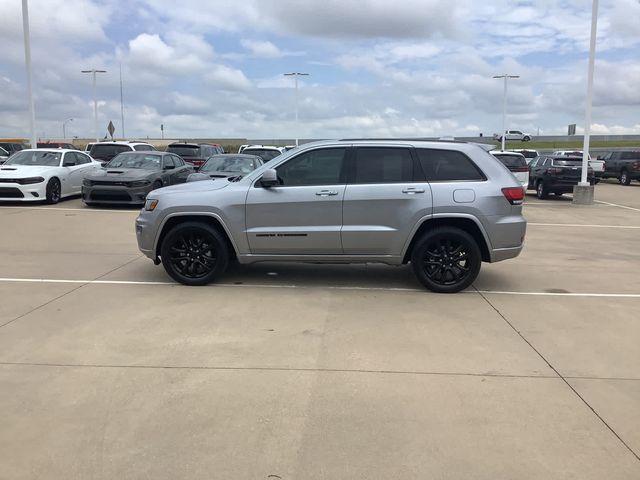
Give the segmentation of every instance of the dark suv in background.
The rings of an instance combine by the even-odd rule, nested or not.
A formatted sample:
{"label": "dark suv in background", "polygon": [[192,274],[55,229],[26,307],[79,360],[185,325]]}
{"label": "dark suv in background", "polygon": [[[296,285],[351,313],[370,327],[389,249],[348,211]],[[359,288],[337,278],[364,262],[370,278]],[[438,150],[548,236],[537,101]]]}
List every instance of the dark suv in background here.
{"label": "dark suv in background", "polygon": [[629,185],[632,179],[640,181],[640,150],[634,151],[615,151],[607,154],[600,158],[605,161],[605,168],[603,174],[603,178],[617,178],[622,185]]}
{"label": "dark suv in background", "polygon": [[[537,157],[529,163],[529,182],[528,189],[535,189],[538,199],[546,199],[549,193],[553,193],[560,196],[565,193],[572,193],[574,187],[580,182],[582,170],[582,157],[558,156],[547,156],[543,155]],[[592,168],[588,167],[587,179],[592,185],[594,180],[594,173]]]}
{"label": "dark suv in background", "polygon": [[166,151],[172,153],[176,154],[183,158],[185,162],[191,164],[196,171],[204,164],[209,157],[225,152],[217,145],[182,143],[174,143],[167,146]]}

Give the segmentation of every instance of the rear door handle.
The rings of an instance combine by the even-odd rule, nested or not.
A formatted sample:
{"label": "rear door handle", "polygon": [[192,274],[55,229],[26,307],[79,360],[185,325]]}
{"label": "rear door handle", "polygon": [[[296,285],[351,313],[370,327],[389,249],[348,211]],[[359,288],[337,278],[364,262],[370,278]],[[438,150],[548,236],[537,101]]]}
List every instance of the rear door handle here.
{"label": "rear door handle", "polygon": [[317,197],[318,196],[333,196],[338,195],[338,193],[337,191],[327,190],[323,190],[316,192]]}
{"label": "rear door handle", "polygon": [[425,189],[422,189],[410,187],[402,190],[402,193],[407,194],[425,193]]}

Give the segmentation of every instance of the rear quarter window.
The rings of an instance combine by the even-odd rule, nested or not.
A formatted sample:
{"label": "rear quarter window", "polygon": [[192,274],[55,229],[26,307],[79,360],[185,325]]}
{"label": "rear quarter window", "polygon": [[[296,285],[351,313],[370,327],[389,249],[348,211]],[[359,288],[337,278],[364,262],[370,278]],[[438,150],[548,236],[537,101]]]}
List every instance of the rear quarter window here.
{"label": "rear quarter window", "polygon": [[428,181],[483,181],[487,179],[482,172],[471,159],[461,152],[453,150],[425,149],[416,149],[421,166]]}

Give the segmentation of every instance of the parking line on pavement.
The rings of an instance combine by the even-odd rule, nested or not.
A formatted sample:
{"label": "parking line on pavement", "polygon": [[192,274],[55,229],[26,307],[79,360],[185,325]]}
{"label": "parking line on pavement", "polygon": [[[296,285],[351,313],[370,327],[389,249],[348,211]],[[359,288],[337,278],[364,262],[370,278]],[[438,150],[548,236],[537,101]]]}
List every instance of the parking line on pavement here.
{"label": "parking line on pavement", "polygon": [[[423,293],[429,293],[425,290],[420,288],[386,287],[331,286],[313,285],[275,284],[252,284],[219,283],[208,285],[212,287],[235,288],[257,288],[304,289],[319,288],[331,290],[362,291],[418,292]],[[67,279],[25,278],[0,278],[0,282],[9,283],[45,283],[115,285],[168,286],[181,286],[176,282],[118,280],[89,280]],[[503,291],[497,290],[476,290],[470,289],[460,292],[469,294],[478,293],[492,295],[512,295],[535,296],[570,297],[618,298],[640,298],[640,293],[600,293],[542,292]]]}
{"label": "parking line on pavement", "polygon": [[631,207],[629,206],[623,205],[607,202],[596,200],[594,201],[597,203],[612,206],[630,210],[640,212],[640,208]]}
{"label": "parking line on pavement", "polygon": [[564,227],[587,227],[596,228],[619,229],[640,229],[640,226],[618,225],[613,225],[591,224],[575,224],[553,223],[538,223],[528,222],[527,225],[530,226],[541,226]]}
{"label": "parking line on pavement", "polygon": [[0,206],[0,209],[16,209],[29,211],[33,210],[62,211],[67,211],[85,213],[95,212],[100,213],[138,213],[140,210],[117,210],[105,209],[97,210],[99,209],[81,208],[72,208],[50,207],[18,206]]}

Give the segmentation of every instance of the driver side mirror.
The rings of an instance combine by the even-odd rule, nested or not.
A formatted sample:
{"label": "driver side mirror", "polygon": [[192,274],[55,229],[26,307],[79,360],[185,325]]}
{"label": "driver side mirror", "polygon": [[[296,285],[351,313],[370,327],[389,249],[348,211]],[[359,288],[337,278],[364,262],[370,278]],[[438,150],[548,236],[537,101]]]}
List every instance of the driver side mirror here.
{"label": "driver side mirror", "polygon": [[277,173],[275,169],[266,169],[263,174],[260,181],[262,187],[269,188],[273,186],[278,185],[278,180]]}
{"label": "driver side mirror", "polygon": [[109,162],[104,161],[106,162],[101,162],[101,166],[102,168],[106,168]]}

